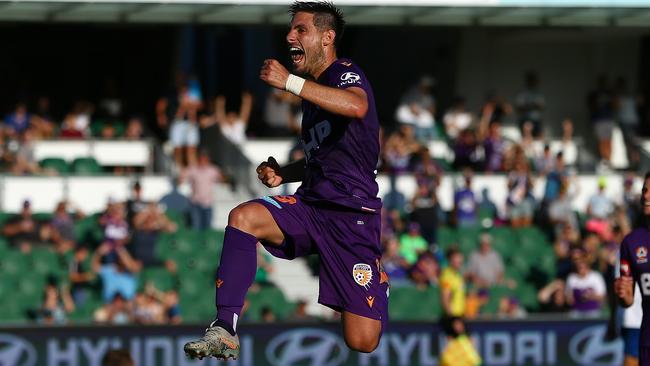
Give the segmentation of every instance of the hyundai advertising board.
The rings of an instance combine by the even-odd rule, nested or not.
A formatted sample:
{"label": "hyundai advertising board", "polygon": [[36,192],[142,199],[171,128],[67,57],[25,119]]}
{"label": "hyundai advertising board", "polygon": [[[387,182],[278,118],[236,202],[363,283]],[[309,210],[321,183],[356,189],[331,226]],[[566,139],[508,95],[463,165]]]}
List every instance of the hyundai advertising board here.
{"label": "hyundai advertising board", "polygon": [[[291,325],[287,324],[242,326],[241,340],[242,352],[239,360],[227,365],[248,366],[272,365],[277,366],[305,365],[324,366],[355,365],[367,366],[374,365],[396,366],[437,365],[439,352],[446,342],[435,324],[419,324],[393,323],[383,336],[380,346],[371,354],[362,354],[350,351],[345,345],[337,325]],[[103,354],[110,348],[124,348],[131,351],[137,366],[178,366],[223,365],[215,360],[192,361],[185,358],[182,349],[184,343],[200,334],[202,330],[200,326],[179,326],[175,327],[108,327],[0,328],[0,366],[100,366]],[[624,358],[621,339],[607,340],[606,323],[597,321],[505,321],[501,322],[475,322],[470,324],[472,336],[484,360],[484,365],[587,365],[594,366],[621,365]]]}

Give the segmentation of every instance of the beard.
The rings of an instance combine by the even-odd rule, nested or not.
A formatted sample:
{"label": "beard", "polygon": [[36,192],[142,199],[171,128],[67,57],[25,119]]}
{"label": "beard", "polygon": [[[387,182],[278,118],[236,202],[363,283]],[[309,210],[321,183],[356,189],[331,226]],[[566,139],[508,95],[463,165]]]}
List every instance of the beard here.
{"label": "beard", "polygon": [[297,75],[311,79],[314,79],[314,76],[325,62],[325,53],[323,49],[319,47],[315,47],[309,50],[305,49],[303,65],[300,69],[294,63],[293,70]]}

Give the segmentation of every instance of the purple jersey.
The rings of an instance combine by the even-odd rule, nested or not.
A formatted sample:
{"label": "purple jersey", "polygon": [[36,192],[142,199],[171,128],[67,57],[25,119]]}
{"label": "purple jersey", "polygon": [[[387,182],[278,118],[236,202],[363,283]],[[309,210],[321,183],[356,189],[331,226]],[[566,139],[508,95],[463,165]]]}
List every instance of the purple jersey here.
{"label": "purple jersey", "polygon": [[[650,264],[648,255],[648,251],[650,247],[650,231],[644,228],[636,229],[625,237],[621,245],[620,254],[621,274],[632,275],[636,283],[638,283],[641,291],[642,299],[642,306],[644,315],[650,314]],[[644,316],[642,321],[640,341],[643,347],[650,347],[650,316]]]}
{"label": "purple jersey", "polygon": [[367,95],[368,109],[366,116],[361,119],[348,118],[325,111],[318,106],[303,100],[302,141],[306,159],[306,170],[304,179],[296,194],[306,201],[324,201],[368,212],[379,212],[381,201],[377,196],[378,186],[375,179],[379,153],[379,126],[372,89],[364,73],[348,59],[338,59],[325,70],[317,81],[321,85],[342,89],[357,87],[363,89]]}

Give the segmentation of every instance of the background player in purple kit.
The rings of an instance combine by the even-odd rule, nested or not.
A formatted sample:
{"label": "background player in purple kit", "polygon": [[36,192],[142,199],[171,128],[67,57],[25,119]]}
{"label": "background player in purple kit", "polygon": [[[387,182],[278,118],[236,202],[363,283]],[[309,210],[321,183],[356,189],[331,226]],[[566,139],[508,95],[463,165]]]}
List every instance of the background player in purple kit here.
{"label": "background player in purple kit", "polygon": [[[620,277],[616,280],[614,288],[621,304],[625,307],[631,306],[634,301],[634,282],[638,283],[641,292],[643,313],[650,314],[650,260],[648,251],[650,247],[650,172],[645,175],[641,198],[641,206],[646,220],[645,227],[637,228],[625,237],[620,247]],[[650,366],[650,317],[644,316],[642,320],[639,349],[639,366]]]}
{"label": "background player in purple kit", "polygon": [[337,58],[336,47],[343,34],[344,21],[340,10],[327,2],[296,2],[290,7],[291,25],[286,38],[293,63],[293,75],[276,60],[265,60],[259,77],[273,87],[289,91],[303,99],[302,141],[306,158],[281,168],[272,156],[257,168],[259,179],[270,188],[284,183],[302,181],[295,195],[266,197],[242,204],[231,211],[226,229],[221,260],[216,279],[217,317],[207,330],[203,338],[185,345],[185,353],[192,357],[236,358],[239,353],[239,341],[235,331],[248,287],[252,284],[256,269],[256,242],[261,241],[273,255],[289,259],[317,252],[321,259],[319,302],[341,312],[344,337],[349,348],[362,352],[371,352],[376,348],[387,320],[388,278],[380,268],[380,217],[381,201],[377,198],[378,188],[375,178],[379,152],[379,126],[372,89],[363,72],[351,60]]}

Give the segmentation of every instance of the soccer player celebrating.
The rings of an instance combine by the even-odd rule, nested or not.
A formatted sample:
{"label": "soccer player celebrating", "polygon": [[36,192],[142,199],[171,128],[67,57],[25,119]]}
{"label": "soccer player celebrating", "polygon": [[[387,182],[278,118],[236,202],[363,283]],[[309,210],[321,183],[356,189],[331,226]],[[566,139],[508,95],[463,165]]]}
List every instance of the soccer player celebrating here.
{"label": "soccer player celebrating", "polygon": [[[634,284],[637,283],[642,295],[642,306],[644,315],[650,313],[650,264],[648,256],[650,244],[650,172],[645,175],[641,198],[641,204],[646,223],[645,227],[635,229],[623,239],[620,250],[620,277],[616,279],[614,287],[616,293],[622,306],[629,307],[634,303]],[[642,320],[640,336],[639,353],[639,366],[650,366],[650,317],[644,316]]]}
{"label": "soccer player celebrating", "polygon": [[230,212],[216,283],[216,318],[200,340],[187,343],[183,349],[191,357],[237,358],[239,352],[237,324],[247,290],[253,281],[256,270],[256,242],[261,242],[274,256],[289,259],[318,252],[321,262],[319,302],[342,313],[344,339],[351,349],[362,352],[371,352],[376,348],[388,318],[388,278],[380,269],[380,215],[381,203],[375,178],[379,152],[379,126],[372,89],[362,70],[350,60],[337,57],[337,46],[343,34],[344,21],[341,11],[328,2],[297,2],[290,6],[291,24],[286,38],[293,65],[293,75],[276,60],[265,60],[259,78],[273,87],[289,91],[303,99],[302,141],[306,158],[282,167],[271,157],[257,168],[258,177],[267,187],[276,187],[285,183],[303,181],[294,195],[266,197],[241,204]]}

